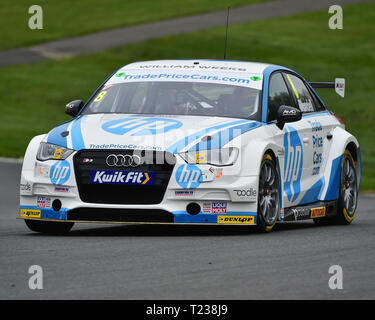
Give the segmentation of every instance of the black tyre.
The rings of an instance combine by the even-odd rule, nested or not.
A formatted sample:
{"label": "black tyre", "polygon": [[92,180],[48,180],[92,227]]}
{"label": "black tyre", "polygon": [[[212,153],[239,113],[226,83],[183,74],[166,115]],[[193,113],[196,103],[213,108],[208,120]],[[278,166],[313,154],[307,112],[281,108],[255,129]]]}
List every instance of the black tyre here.
{"label": "black tyre", "polygon": [[68,233],[71,229],[73,227],[74,223],[70,222],[57,222],[43,221],[29,220],[25,220],[25,222],[28,228],[33,231],[36,232],[48,234],[63,234]]}
{"label": "black tyre", "polygon": [[318,224],[337,224],[346,225],[351,223],[354,219],[356,213],[358,197],[358,185],[356,172],[354,159],[349,151],[345,150],[341,164],[339,191],[339,196],[337,210],[337,215],[333,217],[317,219],[314,219],[314,222]]}
{"label": "black tyre", "polygon": [[258,220],[257,224],[260,231],[265,232],[269,232],[272,230],[278,219],[280,210],[280,186],[279,175],[275,163],[272,158],[269,154],[265,154],[262,160],[260,171],[259,181],[258,196],[258,214],[257,218]]}

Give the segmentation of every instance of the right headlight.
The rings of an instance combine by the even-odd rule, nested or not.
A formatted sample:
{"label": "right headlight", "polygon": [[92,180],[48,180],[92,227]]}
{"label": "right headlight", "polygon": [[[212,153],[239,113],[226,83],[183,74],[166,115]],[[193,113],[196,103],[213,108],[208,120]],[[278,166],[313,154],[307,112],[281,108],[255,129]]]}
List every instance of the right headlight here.
{"label": "right headlight", "polygon": [[239,149],[235,147],[229,147],[231,148],[212,149],[208,150],[192,151],[184,152],[179,154],[187,163],[192,164],[209,164],[217,166],[227,166],[232,165],[236,162],[239,153]]}
{"label": "right headlight", "polygon": [[65,160],[68,156],[72,154],[74,150],[73,150],[56,145],[44,142],[41,142],[37,153],[37,160],[43,161],[48,160]]}

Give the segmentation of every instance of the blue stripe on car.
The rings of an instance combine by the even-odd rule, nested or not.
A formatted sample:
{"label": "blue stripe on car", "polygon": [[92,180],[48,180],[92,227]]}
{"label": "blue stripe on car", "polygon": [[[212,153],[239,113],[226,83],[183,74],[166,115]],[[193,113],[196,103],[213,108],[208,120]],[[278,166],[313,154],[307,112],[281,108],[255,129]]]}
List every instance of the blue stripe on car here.
{"label": "blue stripe on car", "polygon": [[166,151],[173,153],[177,153],[181,151],[187,146],[210,132],[223,128],[242,123],[246,123],[250,120],[238,120],[236,121],[235,121],[218,125],[201,130],[182,139],[178,141],[168,148]]}
{"label": "blue stripe on car", "polygon": [[67,218],[67,211],[70,210],[66,208],[62,208],[58,211],[56,211],[51,208],[40,208],[36,206],[20,206],[20,209],[39,210],[41,211],[41,215],[40,219],[47,219],[62,220],[66,220]]}
{"label": "blue stripe on car", "polygon": [[299,205],[307,204],[319,201],[321,194],[323,190],[324,184],[324,176],[323,176],[308,190],[306,192],[304,196],[300,202],[299,201]]}
{"label": "blue stripe on car", "polygon": [[60,134],[65,131],[66,131],[69,125],[72,120],[71,120],[67,122],[66,122],[55,128],[51,130],[48,136],[47,141],[49,143],[57,145],[64,147],[67,147],[67,137],[64,137]]}
{"label": "blue stripe on car", "polygon": [[251,122],[232,127],[215,133],[215,134],[211,135],[211,139],[207,141],[202,141],[197,144],[189,149],[189,151],[194,151],[216,149],[222,148],[226,144],[238,136],[243,134],[258,127],[262,126],[262,124],[258,122]]}
{"label": "blue stripe on car", "polygon": [[85,146],[84,141],[82,136],[81,123],[81,122],[83,118],[84,117],[80,116],[79,117],[75,119],[73,125],[72,123],[71,133],[72,147],[74,150],[78,150],[85,149]]}
{"label": "blue stripe on car", "polygon": [[[172,212],[174,216],[174,222],[177,223],[217,223],[217,216],[221,214],[204,214],[200,213],[200,214],[194,216],[189,214],[185,211],[175,211],[173,212]],[[223,215],[227,216],[231,216],[235,215],[240,216],[253,216],[254,218],[254,224],[258,223],[257,222],[257,213],[255,212],[242,212],[230,211]]]}
{"label": "blue stripe on car", "polygon": [[342,158],[343,157],[342,155],[332,161],[332,164],[330,176],[328,187],[324,200],[328,201],[331,200],[336,200],[338,199],[339,191],[340,175]]}

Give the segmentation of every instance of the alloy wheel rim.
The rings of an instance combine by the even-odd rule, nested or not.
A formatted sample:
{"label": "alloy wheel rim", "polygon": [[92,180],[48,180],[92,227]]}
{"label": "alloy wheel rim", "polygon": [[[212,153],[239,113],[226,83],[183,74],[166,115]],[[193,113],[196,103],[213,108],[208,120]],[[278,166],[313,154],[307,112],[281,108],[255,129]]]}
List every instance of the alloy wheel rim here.
{"label": "alloy wheel rim", "polygon": [[279,204],[279,194],[278,177],[275,169],[270,162],[265,162],[262,166],[261,170],[259,188],[259,206],[260,212],[264,220],[267,225],[273,225],[277,217],[278,210]]}
{"label": "alloy wheel rim", "polygon": [[341,176],[341,197],[343,201],[343,205],[347,212],[349,216],[353,216],[355,212],[356,208],[357,200],[358,193],[356,183],[356,175],[355,170],[351,162],[350,157],[346,156],[343,161],[342,171]]}

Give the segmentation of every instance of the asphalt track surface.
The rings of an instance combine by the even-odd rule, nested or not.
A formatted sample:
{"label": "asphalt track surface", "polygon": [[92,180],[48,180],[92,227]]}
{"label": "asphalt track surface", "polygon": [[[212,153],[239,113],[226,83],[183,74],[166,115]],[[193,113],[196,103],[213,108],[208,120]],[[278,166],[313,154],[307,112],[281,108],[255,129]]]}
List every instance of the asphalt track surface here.
{"label": "asphalt track surface", "polygon": [[[201,227],[195,226],[127,225],[77,224],[67,236],[46,236],[29,231],[22,220],[17,220],[18,208],[19,181],[21,165],[12,163],[0,163],[1,180],[0,185],[0,299],[375,299],[375,195],[361,195],[356,219],[350,226],[317,226],[312,222],[299,222],[279,224],[271,234],[259,234],[251,228],[220,226]],[[29,276],[28,270],[31,265],[40,265],[43,269],[43,290],[31,290],[28,286]],[[343,270],[343,290],[331,290],[328,286],[329,275],[328,270],[331,265],[340,265]]]}
{"label": "asphalt track surface", "polygon": [[[118,46],[137,43],[147,40],[201,30],[226,24],[227,9],[208,13],[161,21],[108,30],[76,37],[63,39],[28,47],[18,48],[0,52],[0,67],[10,65],[36,62],[51,59],[58,59],[71,57],[78,54],[85,54],[100,51],[107,50]],[[277,0],[269,2],[256,4],[231,9],[229,24],[262,20],[306,12],[321,10],[327,10],[332,5],[347,5],[375,1],[373,0]]]}

